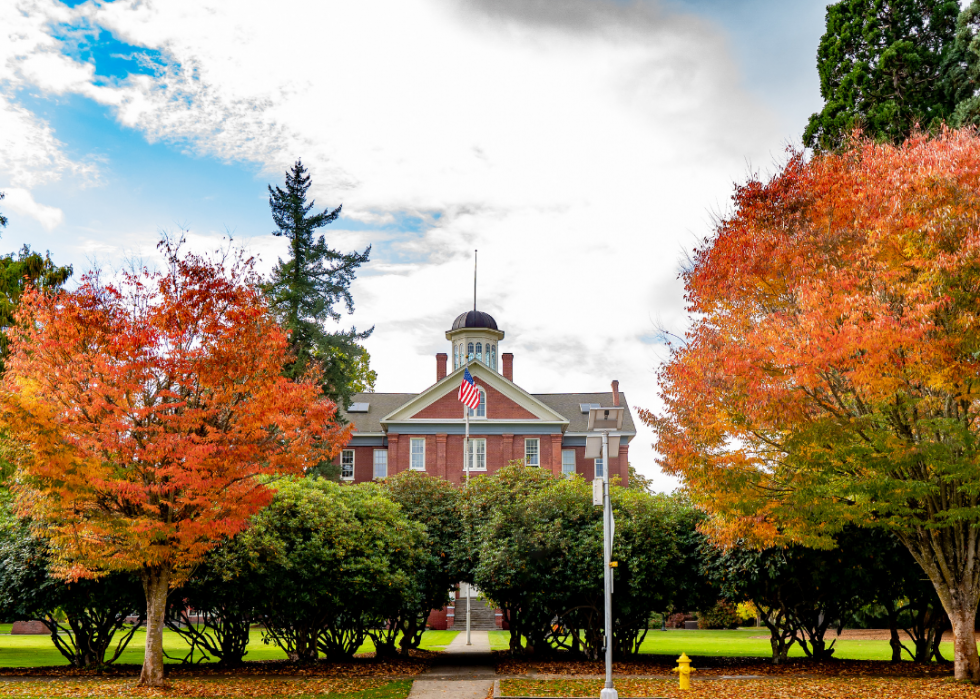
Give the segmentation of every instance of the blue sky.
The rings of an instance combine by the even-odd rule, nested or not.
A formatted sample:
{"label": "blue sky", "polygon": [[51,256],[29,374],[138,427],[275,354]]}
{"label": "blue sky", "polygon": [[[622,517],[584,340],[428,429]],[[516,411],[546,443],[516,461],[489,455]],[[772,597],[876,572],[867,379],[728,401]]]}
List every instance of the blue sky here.
{"label": "blue sky", "polygon": [[[481,303],[507,332],[518,384],[533,392],[603,390],[617,377],[633,405],[656,408],[656,368],[664,355],[655,328],[662,323],[682,331],[686,321],[677,273],[681,254],[708,232],[712,213],[724,210],[733,185],[751,169],[772,167],[821,103],[814,60],[826,2],[758,0],[671,0],[630,3],[584,0],[367,0],[357,3],[300,1],[277,3],[171,0],[167,3],[12,0],[0,8],[0,63],[0,190],[8,193],[0,208],[11,220],[0,241],[7,251],[26,243],[81,271],[95,264],[112,269],[135,257],[152,264],[159,231],[189,229],[191,246],[214,247],[228,232],[261,256],[266,270],[283,248],[271,234],[266,188],[298,156],[311,168],[320,206],[344,205],[345,216],[327,232],[333,245],[349,250],[373,245],[372,261],[355,284],[356,315],[344,323],[378,327],[369,343],[381,390],[416,391],[431,383],[431,353],[445,350],[442,332],[468,302],[473,247],[481,249]],[[672,482],[657,475],[648,432],[635,441],[631,461],[667,489]],[[584,291],[591,284],[617,289],[616,308],[599,307]]]}

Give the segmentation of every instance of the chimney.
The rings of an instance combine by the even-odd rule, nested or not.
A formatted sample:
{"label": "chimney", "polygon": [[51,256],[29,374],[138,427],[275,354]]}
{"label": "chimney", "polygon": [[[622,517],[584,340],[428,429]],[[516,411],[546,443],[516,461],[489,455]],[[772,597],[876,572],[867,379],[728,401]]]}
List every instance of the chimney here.
{"label": "chimney", "polygon": [[616,407],[620,405],[619,384],[619,380],[613,380],[611,384],[612,389],[613,401],[613,406]]}
{"label": "chimney", "polygon": [[501,355],[503,367],[503,376],[509,381],[513,382],[513,365],[514,353],[502,353]]}
{"label": "chimney", "polygon": [[447,353],[436,353],[436,369],[437,375],[436,380],[437,382],[443,379],[447,376],[447,367],[448,357]]}

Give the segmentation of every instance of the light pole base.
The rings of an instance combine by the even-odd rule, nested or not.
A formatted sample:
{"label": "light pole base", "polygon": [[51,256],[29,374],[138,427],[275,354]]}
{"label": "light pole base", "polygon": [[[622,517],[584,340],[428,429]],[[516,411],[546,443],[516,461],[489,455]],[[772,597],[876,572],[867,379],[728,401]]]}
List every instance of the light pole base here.
{"label": "light pole base", "polygon": [[602,688],[600,695],[600,699],[618,699],[618,693],[616,689],[612,688]]}

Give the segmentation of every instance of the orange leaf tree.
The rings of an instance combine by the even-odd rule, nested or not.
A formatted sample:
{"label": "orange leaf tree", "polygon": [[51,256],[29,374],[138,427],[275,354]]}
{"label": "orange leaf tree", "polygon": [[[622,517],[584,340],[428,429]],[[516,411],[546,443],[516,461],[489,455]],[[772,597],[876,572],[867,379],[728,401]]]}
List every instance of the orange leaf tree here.
{"label": "orange leaf tree", "polygon": [[15,337],[0,399],[4,424],[18,445],[19,501],[55,549],[58,572],[71,579],[111,570],[136,570],[142,577],[147,603],[147,639],[141,684],[163,685],[162,635],[167,591],[220,540],[241,530],[249,517],[269,502],[272,494],[259,477],[274,473],[301,473],[321,460],[335,456],[347,434],[335,421],[335,405],[321,396],[316,380],[295,382],[281,377],[288,340],[269,315],[249,259],[214,260],[179,252],[179,244],[161,243],[169,264],[163,273],[125,274],[118,284],[103,284],[95,273],[85,276],[77,291],[55,295],[27,292],[20,315],[23,329]]}
{"label": "orange leaf tree", "polygon": [[713,513],[717,536],[750,539],[765,544],[799,542],[820,546],[846,523],[890,528],[905,544],[934,585],[954,627],[956,677],[980,680],[980,668],[973,631],[980,590],[980,205],[980,138],[966,131],[914,137],[901,146],[878,145],[856,137],[847,151],[808,159],[796,153],[770,181],[753,180],[735,190],[733,214],[720,222],[713,238],[698,250],[684,278],[693,325],[660,371],[664,412],[642,416],[657,431],[661,467],[683,478],[694,500]]}

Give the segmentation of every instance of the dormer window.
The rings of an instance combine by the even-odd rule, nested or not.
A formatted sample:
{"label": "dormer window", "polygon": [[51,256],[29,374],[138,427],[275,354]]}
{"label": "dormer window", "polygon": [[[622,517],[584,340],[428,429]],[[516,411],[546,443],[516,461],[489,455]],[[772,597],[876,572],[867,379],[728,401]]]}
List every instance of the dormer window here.
{"label": "dormer window", "polygon": [[480,401],[478,406],[475,410],[467,408],[469,412],[469,416],[471,419],[482,418],[486,418],[486,393],[484,389],[478,386],[478,390],[480,395]]}

